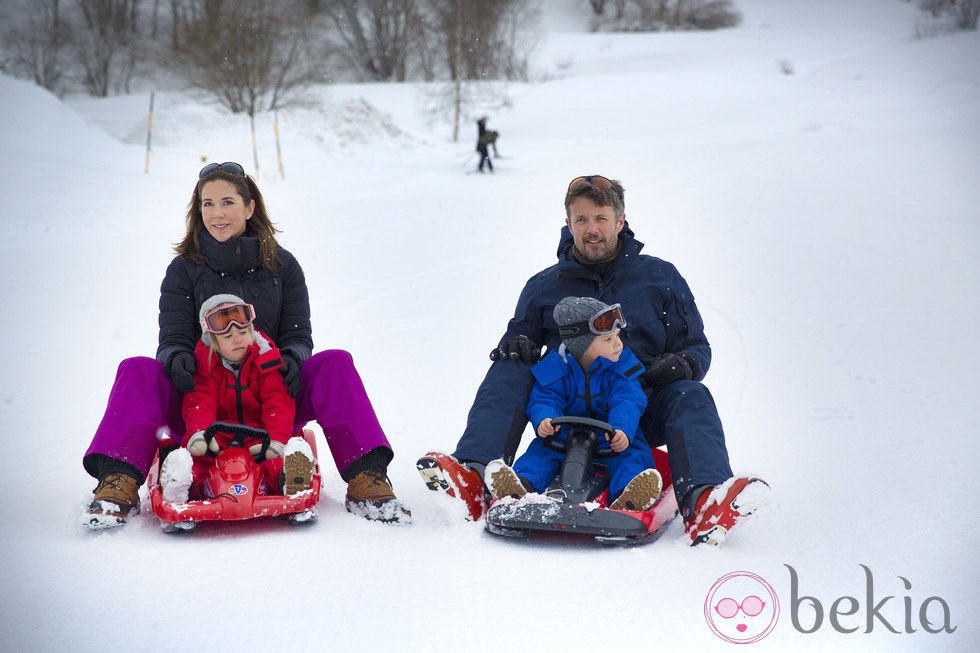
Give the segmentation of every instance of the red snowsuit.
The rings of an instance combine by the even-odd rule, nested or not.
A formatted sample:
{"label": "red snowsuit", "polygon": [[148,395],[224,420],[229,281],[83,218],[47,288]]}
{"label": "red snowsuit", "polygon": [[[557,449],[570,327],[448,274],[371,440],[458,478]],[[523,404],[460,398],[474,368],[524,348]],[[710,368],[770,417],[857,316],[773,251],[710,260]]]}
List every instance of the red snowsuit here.
{"label": "red snowsuit", "polygon": [[[256,342],[249,347],[238,368],[237,374],[224,365],[223,360],[199,340],[195,349],[196,369],[194,376],[196,388],[183,396],[182,413],[186,426],[186,433],[182,445],[186,447],[188,439],[197,431],[204,430],[216,421],[238,423],[267,430],[271,439],[285,444],[292,434],[295,416],[295,401],[288,393],[280,370],[282,363],[281,354],[270,338],[260,331],[255,331]],[[262,462],[271,488],[278,488],[277,479],[283,463],[281,457]],[[201,466],[207,467],[212,459],[205,457],[195,458],[194,474],[196,479]],[[231,438],[220,433],[216,438],[223,447]]]}

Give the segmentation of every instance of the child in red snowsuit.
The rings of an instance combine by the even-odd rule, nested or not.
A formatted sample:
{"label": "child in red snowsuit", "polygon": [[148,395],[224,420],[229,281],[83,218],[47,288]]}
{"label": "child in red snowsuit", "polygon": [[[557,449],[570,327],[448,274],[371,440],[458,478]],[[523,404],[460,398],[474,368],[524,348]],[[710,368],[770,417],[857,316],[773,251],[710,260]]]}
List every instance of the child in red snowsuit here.
{"label": "child in red snowsuit", "polygon": [[[271,438],[262,463],[269,493],[281,492],[284,449],[292,434],[295,415],[295,402],[288,392],[280,370],[282,363],[281,354],[269,337],[253,328],[254,308],[234,295],[216,295],[205,301],[200,312],[203,334],[195,349],[196,369],[194,376],[195,388],[183,396],[182,413],[186,426],[186,435],[182,443],[194,458],[194,477],[198,478],[214,462],[208,451],[215,453],[225,446],[232,436],[219,432],[209,445],[204,438],[204,430],[214,422],[238,423],[266,430]],[[261,453],[261,440],[253,439],[244,442],[255,456]]]}

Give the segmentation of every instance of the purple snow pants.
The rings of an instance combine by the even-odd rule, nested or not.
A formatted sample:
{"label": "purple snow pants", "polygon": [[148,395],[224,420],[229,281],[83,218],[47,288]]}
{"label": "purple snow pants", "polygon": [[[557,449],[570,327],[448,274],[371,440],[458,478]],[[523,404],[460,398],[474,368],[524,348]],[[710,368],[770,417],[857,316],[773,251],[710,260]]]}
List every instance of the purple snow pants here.
{"label": "purple snow pants", "polygon": [[[169,429],[174,439],[183,439],[185,427],[181,414],[181,394],[170,382],[161,363],[149,357],[133,357],[120,362],[104,416],[83,459],[87,471],[94,476],[95,465],[89,463],[92,454],[102,454],[127,462],[147,474],[157,448],[157,433],[161,428]],[[361,456],[378,447],[391,448],[376,416],[350,354],[342,350],[327,350],[315,354],[304,362],[301,371],[301,390],[296,399],[296,419],[294,433],[314,418],[322,429],[338,470],[342,471]]]}

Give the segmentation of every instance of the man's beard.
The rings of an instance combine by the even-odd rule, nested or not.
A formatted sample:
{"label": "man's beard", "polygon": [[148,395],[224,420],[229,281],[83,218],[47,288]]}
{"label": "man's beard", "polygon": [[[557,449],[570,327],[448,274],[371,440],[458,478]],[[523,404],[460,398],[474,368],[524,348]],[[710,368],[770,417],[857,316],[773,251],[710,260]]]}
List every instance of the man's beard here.
{"label": "man's beard", "polygon": [[615,246],[609,247],[608,242],[603,241],[604,248],[594,256],[587,253],[579,248],[576,243],[573,247],[573,254],[579,261],[589,264],[598,264],[610,262],[615,259],[619,251],[619,244],[618,239]]}

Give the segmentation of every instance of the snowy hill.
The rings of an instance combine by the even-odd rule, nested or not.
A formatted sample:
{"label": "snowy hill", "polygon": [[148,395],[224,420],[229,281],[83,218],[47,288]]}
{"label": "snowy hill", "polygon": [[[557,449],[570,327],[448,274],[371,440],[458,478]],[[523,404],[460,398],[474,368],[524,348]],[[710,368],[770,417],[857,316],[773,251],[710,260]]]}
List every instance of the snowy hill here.
{"label": "snowy hill", "polygon": [[[277,171],[272,116],[259,117],[259,181],[284,244],[302,263],[310,284],[315,344],[351,350],[397,455],[389,471],[399,495],[414,509],[415,525],[395,529],[357,519],[343,509],[344,484],[327,464],[318,524],[297,530],[279,522],[201,528],[188,538],[164,535],[148,509],[123,529],[93,536],[76,525],[95,483],[81,469],[81,457],[100,419],[119,359],[155,352],[158,290],[202,160],[239,160],[254,172],[248,121],[174,92],[157,93],[150,173],[144,173],[147,95],[61,102],[36,87],[0,76],[0,184],[6,201],[0,245],[3,430],[9,459],[1,478],[0,581],[8,596],[0,620],[5,650],[51,651],[233,649],[439,650],[730,649],[708,627],[702,609],[711,584],[732,571],[752,571],[773,585],[783,612],[761,650],[972,650],[980,625],[972,600],[979,577],[974,506],[978,488],[978,323],[980,169],[980,34],[914,39],[915,8],[898,0],[835,2],[738,0],[744,19],[738,28],[707,33],[594,35],[574,27],[555,6],[541,56],[545,81],[511,87],[513,107],[491,113],[491,127],[501,132],[497,175],[467,175],[475,129],[468,125],[459,144],[421,111],[427,91],[414,84],[335,85],[322,92],[319,107],[279,113],[285,178]],[[679,519],[660,542],[636,549],[499,541],[423,488],[413,461],[431,448],[451,451],[524,280],[553,261],[569,178],[598,172],[624,181],[627,217],[646,251],[676,263],[695,293],[715,355],[707,382],[724,419],[734,469],[761,474],[774,487],[773,503],[717,550],[692,550],[681,543]],[[823,623],[811,634],[813,601],[793,604],[789,565],[798,576],[798,593],[820,601]],[[956,632],[929,634],[943,622],[942,604]],[[835,631],[829,616],[837,598],[839,624],[853,633]]]}

